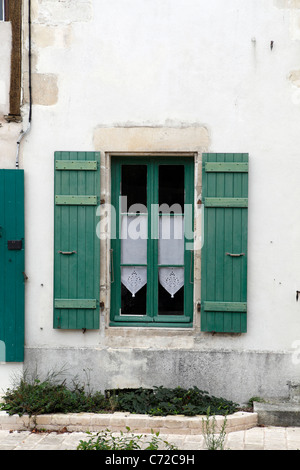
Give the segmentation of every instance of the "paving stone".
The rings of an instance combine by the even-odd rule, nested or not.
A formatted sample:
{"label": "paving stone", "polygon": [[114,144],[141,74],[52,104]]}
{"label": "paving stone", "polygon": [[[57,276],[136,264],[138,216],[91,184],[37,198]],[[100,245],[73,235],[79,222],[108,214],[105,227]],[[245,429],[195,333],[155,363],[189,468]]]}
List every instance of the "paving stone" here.
{"label": "paving stone", "polygon": [[[224,448],[232,450],[300,450],[300,428],[255,427],[249,430],[238,431],[227,433]],[[28,431],[18,431],[0,430],[0,450],[76,450],[80,440],[88,440],[91,436],[84,432],[60,433],[55,432],[35,433]],[[159,435],[160,439],[165,440],[171,444],[175,444],[179,450],[205,450],[204,436],[200,435],[178,435],[168,432]],[[150,440],[151,438],[150,434],[144,438]]]}
{"label": "paving stone", "polygon": [[243,450],[253,450],[260,451],[265,450],[263,444],[257,444],[251,443],[253,444],[244,444]]}
{"label": "paving stone", "polygon": [[225,448],[231,450],[243,450],[244,447],[245,433],[244,431],[234,431],[236,432],[229,433],[226,437],[225,444]]}
{"label": "paving stone", "polygon": [[299,440],[295,441],[289,440],[287,443],[287,450],[300,450],[300,442]]}

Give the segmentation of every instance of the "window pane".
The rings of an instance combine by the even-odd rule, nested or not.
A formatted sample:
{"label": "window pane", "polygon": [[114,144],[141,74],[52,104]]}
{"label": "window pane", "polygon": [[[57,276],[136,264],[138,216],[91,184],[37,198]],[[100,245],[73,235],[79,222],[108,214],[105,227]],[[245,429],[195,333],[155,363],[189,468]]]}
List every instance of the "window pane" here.
{"label": "window pane", "polygon": [[4,0],[0,0],[0,21],[3,20],[4,20]]}
{"label": "window pane", "polygon": [[147,289],[145,285],[137,294],[134,298],[123,284],[121,287],[121,315],[146,315],[146,293]]}
{"label": "window pane", "polygon": [[121,279],[122,283],[121,288],[121,315],[146,315],[146,305],[147,283],[147,268],[129,267],[123,268],[121,270]]}
{"label": "window pane", "polygon": [[[121,186],[121,195],[127,197],[127,207],[122,198],[122,212],[138,212],[145,212],[147,205],[147,165],[122,165]],[[130,210],[131,207],[136,204],[142,207],[134,207]]]}
{"label": "window pane", "polygon": [[158,301],[158,315],[183,315],[184,311],[184,268],[159,268],[159,278]]}
{"label": "window pane", "polygon": [[[172,211],[183,213],[184,209],[184,165],[159,165],[159,201],[160,211],[165,212],[169,212],[167,206],[171,207],[171,206],[175,205]],[[164,205],[165,209],[162,209],[162,205]]]}
{"label": "window pane", "polygon": [[158,263],[165,265],[184,265],[184,216],[159,216],[159,229],[158,252]]}
{"label": "window pane", "polygon": [[147,216],[128,216],[124,215],[126,216],[122,216],[121,225],[121,264],[147,264],[147,239],[148,221]]}

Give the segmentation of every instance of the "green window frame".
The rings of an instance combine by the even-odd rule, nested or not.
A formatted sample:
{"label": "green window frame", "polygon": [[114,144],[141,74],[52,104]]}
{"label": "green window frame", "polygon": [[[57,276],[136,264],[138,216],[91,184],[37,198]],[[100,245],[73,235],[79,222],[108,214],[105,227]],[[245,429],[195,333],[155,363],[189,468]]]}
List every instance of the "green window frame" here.
{"label": "green window frame", "polygon": [[[115,210],[115,225],[111,231],[117,235],[111,239],[111,303],[110,326],[127,326],[170,327],[191,328],[193,324],[193,253],[193,240],[190,235],[193,228],[194,212],[193,208],[194,200],[194,157],[133,156],[111,156],[111,202]],[[147,280],[146,315],[121,315],[121,253],[120,226],[122,213],[120,205],[122,165],[145,165],[147,169],[147,206],[148,226],[147,249]],[[158,265],[158,212],[152,208],[158,207],[159,177],[159,169],[160,165],[182,165],[184,169],[184,207],[190,209],[185,211],[184,222],[184,242],[185,246],[184,253],[184,278],[183,315],[174,315],[170,313],[161,316],[158,311],[158,269],[167,265]]]}

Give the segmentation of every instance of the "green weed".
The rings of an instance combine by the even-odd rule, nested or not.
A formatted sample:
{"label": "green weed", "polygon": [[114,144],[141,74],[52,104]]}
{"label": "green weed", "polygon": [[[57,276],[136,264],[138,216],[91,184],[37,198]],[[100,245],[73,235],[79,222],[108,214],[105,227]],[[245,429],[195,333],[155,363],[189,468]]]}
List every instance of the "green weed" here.
{"label": "green weed", "polygon": [[94,435],[89,432],[86,434],[92,436],[87,441],[81,440],[79,445],[77,446],[77,450],[135,450],[176,450],[175,446],[163,440],[159,436],[159,432],[154,433],[152,430],[150,440],[146,440],[148,436],[139,435],[132,433],[129,427],[126,427],[126,433],[121,431],[119,434],[113,433],[108,429],[104,431],[99,432]]}

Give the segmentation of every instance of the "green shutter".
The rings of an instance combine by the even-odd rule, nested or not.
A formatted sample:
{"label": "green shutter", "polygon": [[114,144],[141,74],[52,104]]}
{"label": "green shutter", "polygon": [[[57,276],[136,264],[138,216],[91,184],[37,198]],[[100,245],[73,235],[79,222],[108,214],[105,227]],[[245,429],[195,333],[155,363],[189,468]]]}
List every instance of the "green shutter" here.
{"label": "green shutter", "polygon": [[24,293],[25,274],[24,259],[25,246],[24,235],[24,170],[0,170],[0,362],[24,362]]}
{"label": "green shutter", "polygon": [[247,331],[247,224],[248,202],[248,154],[217,154],[203,154],[202,191],[202,198],[204,214],[204,240],[201,255],[201,331],[216,332],[240,333]]}
{"label": "green shutter", "polygon": [[96,152],[55,152],[55,168],[54,223],[55,227],[54,242],[54,328],[69,329],[99,329],[100,262],[100,241],[96,233],[97,219],[96,214],[97,206],[100,202],[100,154]]}

